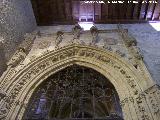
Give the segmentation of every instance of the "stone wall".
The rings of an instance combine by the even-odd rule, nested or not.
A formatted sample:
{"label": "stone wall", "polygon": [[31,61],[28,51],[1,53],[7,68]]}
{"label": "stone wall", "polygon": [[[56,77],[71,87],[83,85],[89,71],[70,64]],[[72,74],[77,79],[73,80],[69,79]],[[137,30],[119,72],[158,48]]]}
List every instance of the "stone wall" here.
{"label": "stone wall", "polygon": [[[23,41],[23,37],[26,32],[32,32],[36,27],[36,23],[32,8],[32,6],[30,0],[1,0],[0,5],[0,36],[3,38],[4,48],[3,47],[4,52],[2,56],[5,54],[5,57],[7,61],[8,61],[15,51],[18,45]],[[1,71],[0,73],[1,75]]]}
{"label": "stone wall", "polygon": [[[127,24],[129,25],[124,25],[124,27],[128,28],[129,32],[136,38],[138,42],[138,46],[139,46],[144,57],[144,62],[145,62],[147,67],[150,72],[153,79],[160,85],[160,31],[156,31],[150,24]],[[159,26],[160,28],[160,23]]]}
{"label": "stone wall", "polygon": [[0,42],[0,76],[3,72],[4,71],[5,71],[7,66],[6,65],[6,61],[4,51],[4,47],[2,42]]}

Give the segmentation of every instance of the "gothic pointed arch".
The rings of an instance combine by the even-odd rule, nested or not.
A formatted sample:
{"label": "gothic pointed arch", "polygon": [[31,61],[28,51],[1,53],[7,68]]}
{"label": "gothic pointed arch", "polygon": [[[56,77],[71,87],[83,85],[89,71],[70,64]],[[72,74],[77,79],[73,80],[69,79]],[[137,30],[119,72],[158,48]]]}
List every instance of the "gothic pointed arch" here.
{"label": "gothic pointed arch", "polygon": [[93,69],[97,71],[108,79],[114,86],[118,94],[121,104],[123,115],[125,120],[132,120],[143,119],[148,120],[153,119],[153,115],[150,111],[144,92],[145,86],[141,82],[146,80],[137,72],[136,68],[129,64],[126,60],[119,56],[114,53],[112,53],[103,49],[98,48],[94,46],[90,46],[77,44],[71,44],[73,45],[66,46],[55,51],[48,52],[48,53],[40,57],[26,65],[22,70],[16,71],[13,69],[9,70],[3,77],[1,81],[1,88],[4,92],[2,99],[0,102],[0,108],[0,119],[22,119],[23,116],[28,103],[34,91],[45,79],[59,71],[67,67],[75,64],[87,67]]}

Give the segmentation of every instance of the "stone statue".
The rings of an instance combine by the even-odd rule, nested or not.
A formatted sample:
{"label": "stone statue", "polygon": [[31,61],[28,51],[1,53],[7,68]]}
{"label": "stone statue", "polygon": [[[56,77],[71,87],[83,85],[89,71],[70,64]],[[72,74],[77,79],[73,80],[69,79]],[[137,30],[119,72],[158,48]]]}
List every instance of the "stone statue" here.
{"label": "stone statue", "polygon": [[25,49],[23,48],[19,48],[15,53],[7,64],[9,66],[14,67],[21,63],[22,63],[26,56]]}
{"label": "stone statue", "polygon": [[97,43],[98,37],[98,29],[94,26],[93,25],[90,29],[90,31],[92,35],[92,40],[91,44],[94,45]]}
{"label": "stone statue", "polygon": [[72,28],[72,32],[74,36],[73,37],[72,44],[74,42],[78,42],[79,36],[80,38],[80,34],[82,30],[82,29],[79,24],[75,24],[74,28]]}
{"label": "stone statue", "polygon": [[143,57],[140,52],[140,48],[136,46],[132,48],[132,51],[135,51],[133,53],[134,57],[138,60],[142,60],[143,58]]}
{"label": "stone statue", "polygon": [[59,48],[59,44],[62,42],[63,36],[64,33],[62,31],[58,31],[57,33],[57,37],[55,43],[55,47],[56,49]]}

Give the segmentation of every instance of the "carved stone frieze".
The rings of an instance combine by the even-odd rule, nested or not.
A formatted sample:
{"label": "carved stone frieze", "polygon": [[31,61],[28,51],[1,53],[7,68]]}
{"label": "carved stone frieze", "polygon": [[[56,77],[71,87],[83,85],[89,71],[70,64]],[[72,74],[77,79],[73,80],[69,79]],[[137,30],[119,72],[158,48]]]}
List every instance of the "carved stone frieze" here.
{"label": "carved stone frieze", "polygon": [[136,106],[138,107],[138,111],[140,115],[142,120],[151,120],[151,119],[146,110],[146,104],[143,103],[146,101],[146,98],[145,94],[141,93],[143,94],[138,94],[136,97]]}
{"label": "carved stone frieze", "polygon": [[5,75],[1,77],[0,88],[0,90],[2,90],[4,86],[5,86],[9,83],[11,78],[16,74],[16,71],[12,68],[6,73],[5,74]]}
{"label": "carved stone frieze", "polygon": [[[134,79],[134,78],[131,77],[125,70],[121,69],[120,68],[120,73],[125,76],[126,80],[127,80],[128,84],[132,90],[133,96],[134,94],[132,101],[137,106],[136,109],[136,110],[139,114],[138,115],[142,118],[140,119],[149,120],[151,119],[149,115],[148,114],[148,109],[146,105],[146,99],[145,94],[142,94],[142,92],[139,88],[137,84]],[[122,103],[124,104],[123,100]]]}

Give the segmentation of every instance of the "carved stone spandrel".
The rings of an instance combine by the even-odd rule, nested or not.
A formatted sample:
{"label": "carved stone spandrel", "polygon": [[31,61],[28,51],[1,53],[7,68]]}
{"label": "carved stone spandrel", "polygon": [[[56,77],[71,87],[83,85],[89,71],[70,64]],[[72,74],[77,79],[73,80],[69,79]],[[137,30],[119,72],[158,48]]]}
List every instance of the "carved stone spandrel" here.
{"label": "carved stone spandrel", "polygon": [[26,52],[26,53],[30,53],[29,52],[31,49],[35,39],[36,39],[37,32],[36,31],[32,33],[26,33],[24,36],[24,40],[19,46],[19,48],[24,48]]}
{"label": "carved stone spandrel", "polygon": [[24,48],[19,48],[15,53],[7,64],[8,66],[13,67],[14,67],[18,65],[23,62],[26,56],[26,53],[24,52],[26,52]]}

